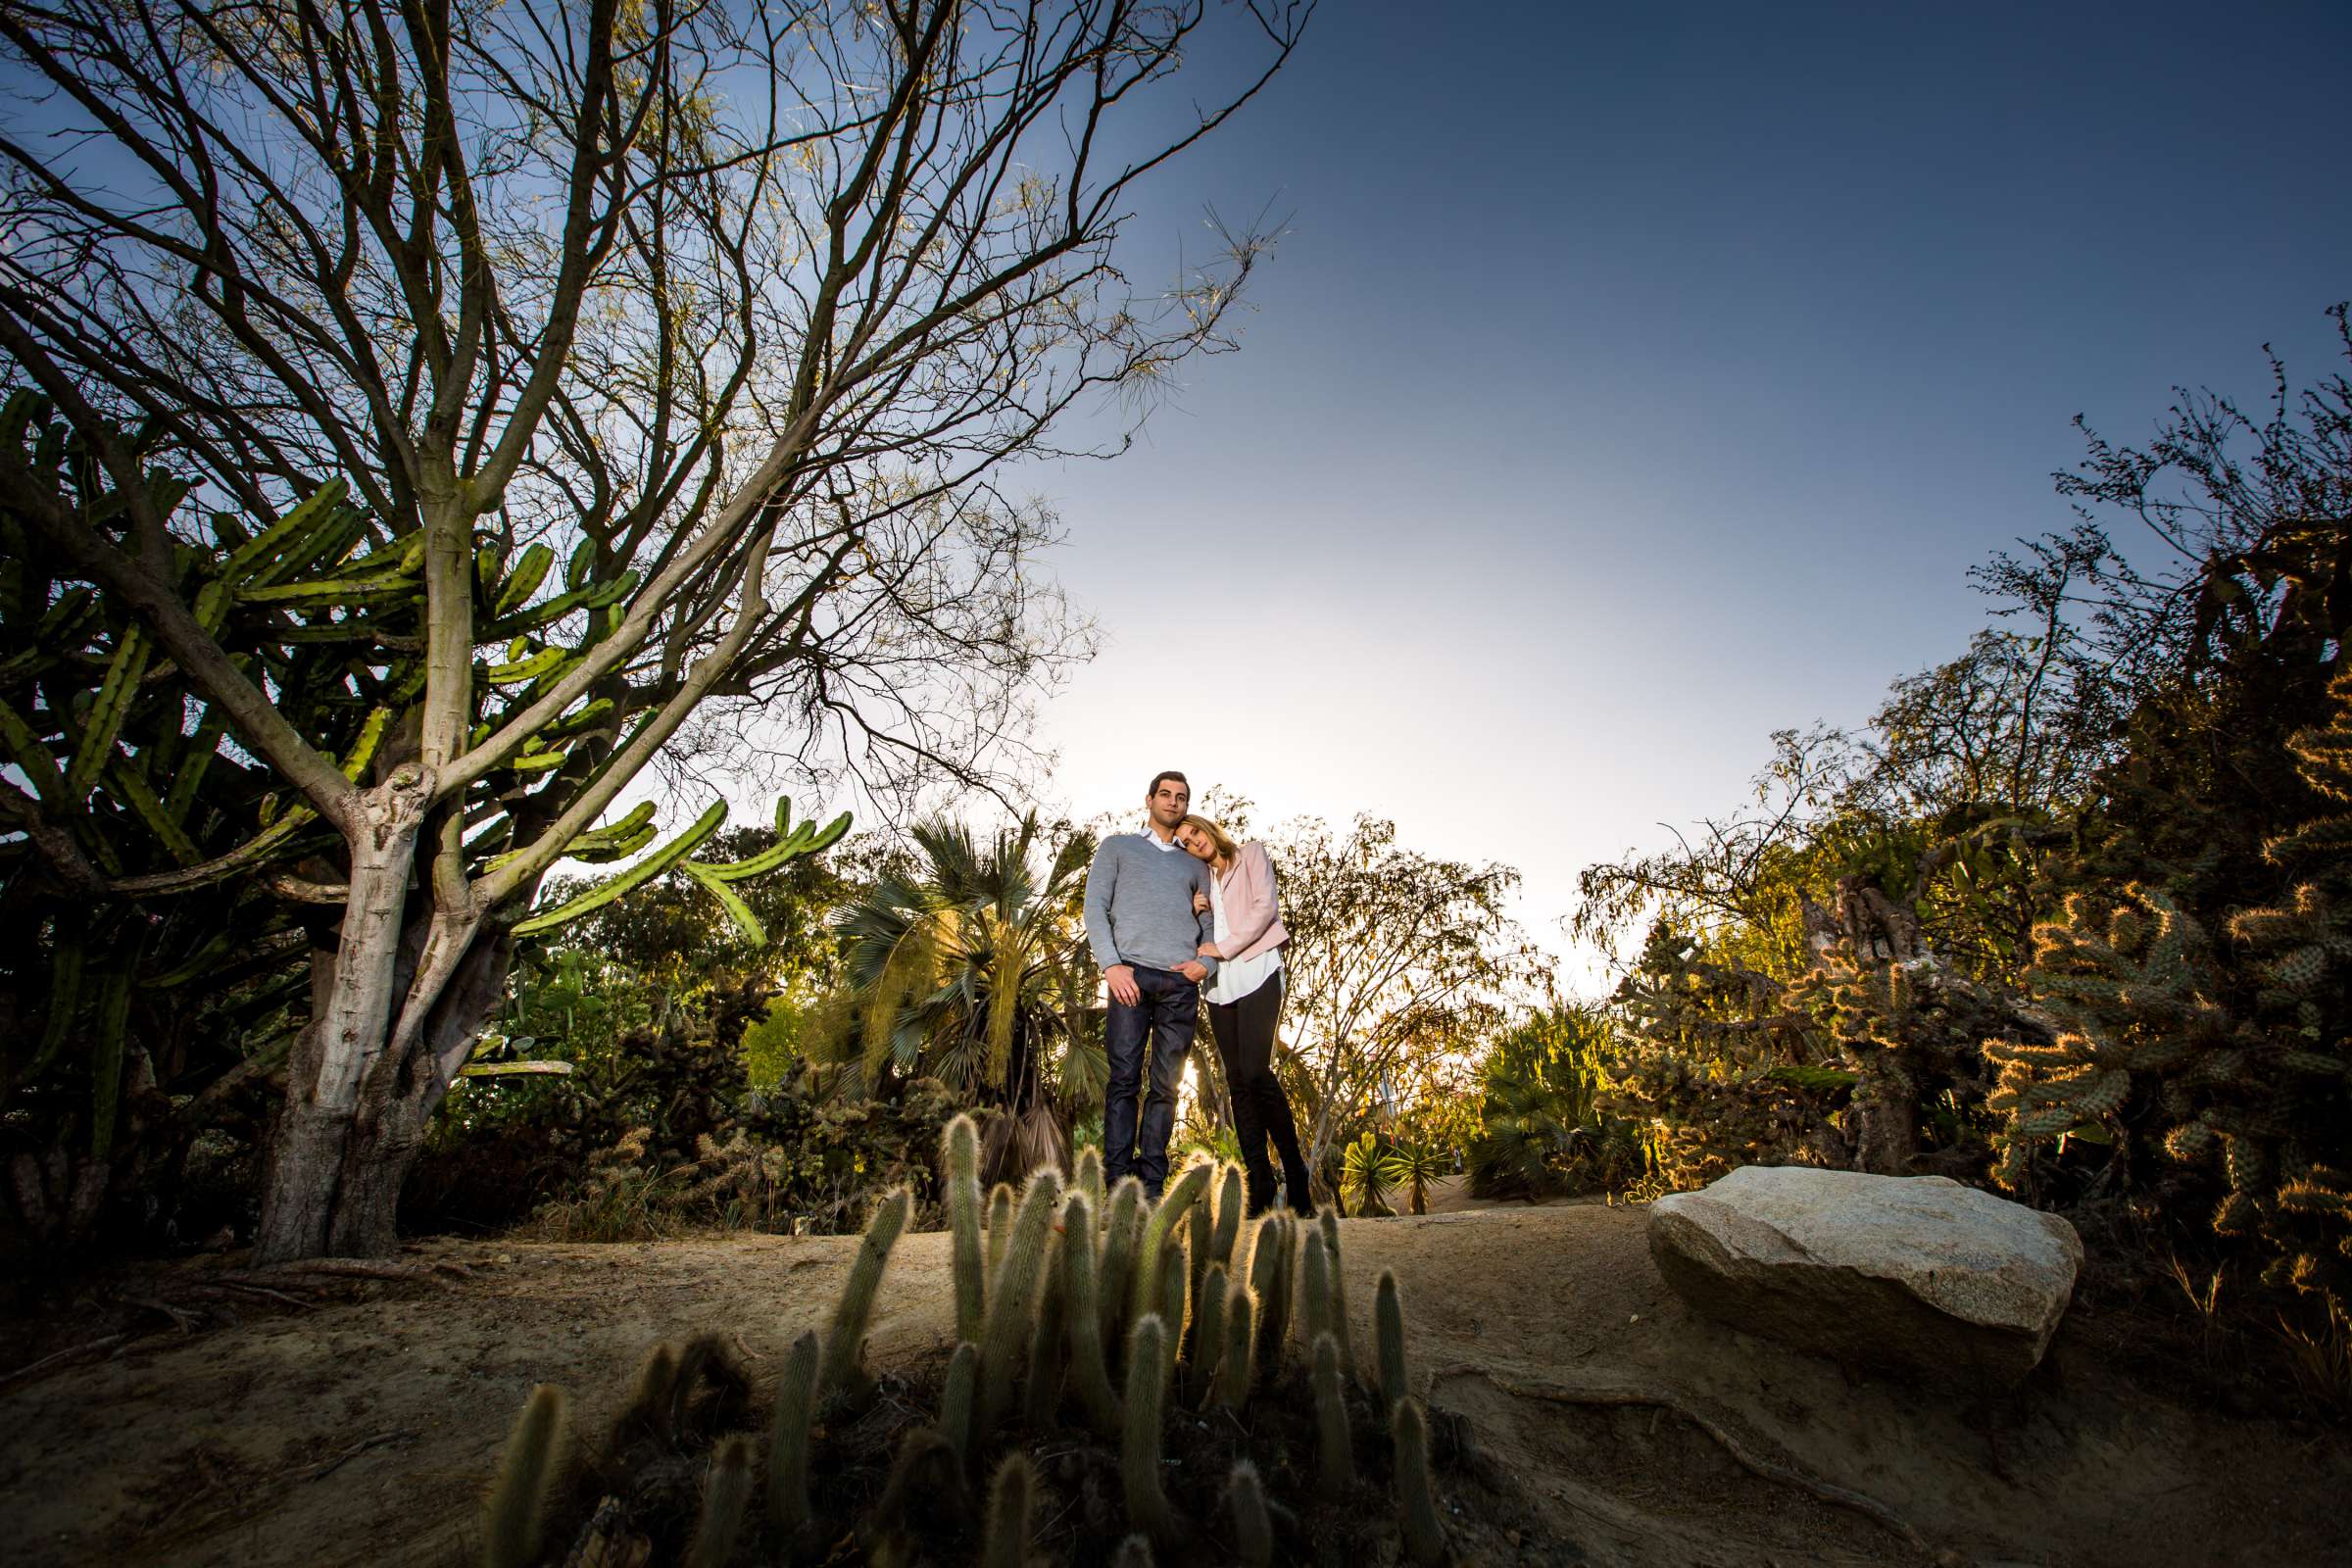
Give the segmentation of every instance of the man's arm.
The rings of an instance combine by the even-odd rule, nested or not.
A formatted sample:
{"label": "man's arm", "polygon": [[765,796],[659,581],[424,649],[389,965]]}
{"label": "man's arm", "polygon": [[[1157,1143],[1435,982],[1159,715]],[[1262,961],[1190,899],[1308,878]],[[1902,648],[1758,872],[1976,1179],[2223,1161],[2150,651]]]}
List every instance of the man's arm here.
{"label": "man's arm", "polygon": [[1098,967],[1105,971],[1124,962],[1117,951],[1110,918],[1110,906],[1117,877],[1117,859],[1111,840],[1106,839],[1098,849],[1090,865],[1084,893],[1084,920],[1091,948]]}

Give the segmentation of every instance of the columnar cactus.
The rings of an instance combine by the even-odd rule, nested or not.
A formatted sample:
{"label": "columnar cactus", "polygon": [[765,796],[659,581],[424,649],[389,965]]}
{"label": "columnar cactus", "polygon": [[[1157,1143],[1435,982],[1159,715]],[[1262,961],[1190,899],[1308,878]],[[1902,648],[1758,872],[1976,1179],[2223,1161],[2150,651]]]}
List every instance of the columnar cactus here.
{"label": "columnar cactus", "polygon": [[993,1279],[1001,1263],[1004,1250],[1011,1226],[1015,1195],[1009,1183],[998,1182],[990,1193],[986,1245],[987,1275]]}
{"label": "columnar cactus", "polygon": [[947,1194],[953,1243],[953,1263],[958,1339],[977,1344],[981,1335],[984,1295],[981,1195],[978,1177],[978,1132],[969,1115],[958,1115],[949,1122],[943,1139],[947,1176]]}
{"label": "columnar cactus", "polygon": [[507,1442],[485,1510],[483,1562],[486,1568],[524,1568],[536,1561],[542,1549],[549,1499],[563,1469],[563,1451],[568,1440],[568,1401],[561,1387],[543,1384],[533,1389]]}
{"label": "columnar cactus", "polygon": [[1256,1304],[1254,1294],[1247,1286],[1237,1283],[1229,1286],[1223,1325],[1223,1347],[1219,1354],[1210,1396],[1212,1402],[1234,1411],[1248,1406],[1255,1367]]}
{"label": "columnar cactus", "polygon": [[1225,1264],[1212,1262],[1202,1276],[1193,1315],[1190,1380],[1188,1384],[1197,1401],[1204,1401],[1223,1351],[1230,1284]]}
{"label": "columnar cactus", "polygon": [[1098,1215],[1103,1211],[1105,1190],[1103,1165],[1101,1150],[1093,1145],[1079,1151],[1074,1178],[1074,1186],[1089,1197]]}
{"label": "columnar cactus", "polygon": [[1070,1349],[1070,1375],[1092,1427],[1105,1439],[1118,1431],[1119,1410],[1109,1380],[1103,1346],[1093,1201],[1083,1190],[1071,1195],[1063,1209],[1065,1298],[1065,1318]]}
{"label": "columnar cactus", "polygon": [[739,1434],[722,1439],[711,1456],[696,1529],[686,1555],[686,1568],[723,1568],[732,1555],[746,1519],[752,1488],[753,1454],[750,1439]]}
{"label": "columnar cactus", "polygon": [[1128,1288],[1144,1223],[1142,1186],[1135,1177],[1123,1177],[1112,1191],[1108,1217],[1102,1240],[1102,1265],[1098,1273],[1102,1333],[1106,1349],[1117,1346],[1123,1352],[1128,1300]]}
{"label": "columnar cactus", "polygon": [[1318,1215],[1318,1223],[1327,1257],[1328,1269],[1328,1296],[1332,1330],[1338,1340],[1343,1372],[1351,1383],[1357,1376],[1351,1322],[1347,1302],[1338,1215],[1335,1208],[1327,1205]]}
{"label": "columnar cactus", "polygon": [[1027,1568],[1035,1483],[1033,1470],[1027,1456],[1015,1450],[1001,1463],[991,1483],[983,1531],[983,1568]]}
{"label": "columnar cactus", "polygon": [[1376,1298],[1376,1329],[1382,1406],[1390,1409],[1408,1396],[1410,1390],[1404,1348],[1402,1312],[1399,1288],[1393,1272],[1384,1270],[1378,1284]]}
{"label": "columnar cactus", "polygon": [[1329,1333],[1318,1334],[1313,1341],[1311,1378],[1316,1411],[1318,1438],[1318,1478],[1327,1500],[1337,1502],[1354,1481],[1352,1446],[1344,1397],[1337,1344]]}
{"label": "columnar cactus", "polygon": [[1048,1244],[1059,1195],[1059,1174],[1050,1169],[1035,1172],[1027,1184],[1000,1264],[991,1281],[981,1346],[981,1387],[975,1433],[975,1443],[984,1443],[1011,1407],[1011,1396],[1021,1358],[1034,1334],[1034,1314],[1048,1257]]}
{"label": "columnar cactus", "polygon": [[1247,1568],[1269,1568],[1273,1560],[1273,1535],[1271,1519],[1258,1471],[1252,1463],[1245,1459],[1235,1465],[1229,1481],[1228,1494],[1238,1557]]}
{"label": "columnar cactus", "polygon": [[819,1343],[813,1330],[800,1334],[787,1352],[777,1387],[771,1430],[766,1496],[769,1541],[772,1549],[780,1553],[812,1517],[807,1484],[812,1422],[818,1394]]}
{"label": "columnar cactus", "polygon": [[[1207,1187],[1209,1168],[1196,1163],[1185,1170],[1169,1188],[1152,1212],[1137,1250],[1129,1292],[1131,1314],[1138,1316],[1158,1309],[1164,1288],[1160,1278],[1163,1255],[1177,1237],[1178,1228],[1192,1206],[1201,1199]],[[1181,1324],[1170,1323],[1170,1332],[1179,1332]]]}
{"label": "columnar cactus", "polygon": [[854,1393],[863,1383],[862,1348],[878,1289],[891,1252],[911,1216],[912,1194],[903,1186],[884,1196],[869,1223],[833,1319],[824,1351],[820,1381],[820,1396],[838,1396]]}
{"label": "columnar cactus", "polygon": [[957,1345],[951,1358],[943,1387],[938,1428],[957,1453],[959,1461],[969,1463],[980,1365],[980,1353],[977,1346],[968,1341]]}
{"label": "columnar cactus", "polygon": [[1405,1397],[1395,1405],[1391,1423],[1398,1514],[1409,1559],[1420,1568],[1435,1568],[1446,1559],[1446,1535],[1429,1467],[1426,1417],[1419,1400]]}
{"label": "columnar cactus", "polygon": [[1170,1541],[1177,1535],[1175,1515],[1161,1486],[1160,1465],[1165,1381],[1163,1374],[1167,1330],[1157,1313],[1144,1315],[1133,1327],[1128,1343],[1121,1470],[1125,1498],[1131,1519],[1155,1539]]}

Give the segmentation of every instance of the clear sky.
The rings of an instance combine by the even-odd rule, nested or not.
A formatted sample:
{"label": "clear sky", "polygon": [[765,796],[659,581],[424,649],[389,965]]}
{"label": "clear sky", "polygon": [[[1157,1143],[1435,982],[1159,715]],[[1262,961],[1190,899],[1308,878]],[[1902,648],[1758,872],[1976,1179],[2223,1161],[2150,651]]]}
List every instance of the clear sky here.
{"label": "clear sky", "polygon": [[2264,398],[2268,341],[2306,378],[2331,367],[2326,306],[2351,293],[2352,5],[1901,7],[1478,5],[1326,2],[1287,74],[1157,187],[1133,227],[1138,279],[1207,244],[1202,204],[1244,220],[1270,202],[1291,232],[1257,279],[1240,355],[1192,364],[1130,456],[1021,476],[1058,505],[1070,537],[1055,568],[1106,641],[1044,712],[1058,803],[1084,815],[1127,805],[1162,765],[1252,797],[1261,822],[1299,812],[1392,815],[1414,847],[1520,866],[1529,931],[1558,949],[1578,870],[1737,805],[1776,727],[1863,719],[1890,678],[1955,655],[1987,612],[1965,571],[2012,539],[2071,521],[2048,477],[2081,457],[2074,414],[2125,440],[2148,435],[2180,381]]}

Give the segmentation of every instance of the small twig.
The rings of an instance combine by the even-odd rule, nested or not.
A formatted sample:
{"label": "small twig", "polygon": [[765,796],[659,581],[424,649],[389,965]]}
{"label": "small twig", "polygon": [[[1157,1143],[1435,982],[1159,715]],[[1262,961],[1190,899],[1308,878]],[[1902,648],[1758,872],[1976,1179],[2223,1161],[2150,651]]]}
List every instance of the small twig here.
{"label": "small twig", "polygon": [[0,1390],[32,1379],[47,1369],[83,1355],[95,1353],[118,1347],[131,1338],[126,1331],[110,1335],[59,1351],[0,1376]]}
{"label": "small twig", "polygon": [[1719,1425],[1666,1396],[1636,1391],[1577,1390],[1550,1384],[1524,1384],[1511,1381],[1483,1366],[1462,1363],[1434,1372],[1431,1384],[1452,1377],[1479,1377],[1510,1396],[1575,1405],[1650,1407],[1678,1414],[1714,1440],[1741,1466],[1762,1479],[1799,1490],[1826,1503],[1858,1512],[1900,1537],[1924,1554],[1932,1551],[1924,1538],[1906,1521],[1885,1505],[1861,1494],[1764,1459],[1750,1451]]}
{"label": "small twig", "polygon": [[319,1480],[352,1458],[372,1448],[396,1442],[414,1440],[417,1435],[414,1430],[402,1429],[379,1433],[366,1439],[328,1459],[296,1473],[299,1479],[314,1482]]}
{"label": "small twig", "polygon": [[193,1333],[199,1322],[195,1315],[159,1299],[125,1297],[126,1303],[141,1310],[150,1311],[169,1319],[179,1334],[185,1336]]}

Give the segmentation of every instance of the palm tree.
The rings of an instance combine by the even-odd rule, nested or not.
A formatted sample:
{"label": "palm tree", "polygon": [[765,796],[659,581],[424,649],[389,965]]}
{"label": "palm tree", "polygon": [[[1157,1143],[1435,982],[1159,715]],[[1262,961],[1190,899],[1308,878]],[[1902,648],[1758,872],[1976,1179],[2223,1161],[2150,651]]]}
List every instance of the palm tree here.
{"label": "palm tree", "polygon": [[1099,1102],[1108,1074],[1095,1015],[1098,975],[1082,933],[1083,873],[1094,847],[1087,835],[1072,834],[1040,876],[1041,828],[1033,813],[983,846],[963,824],[932,820],[909,829],[918,858],[912,867],[887,871],[837,913],[834,924],[844,938],[847,986],[813,1054],[838,1063],[869,1094],[889,1094],[894,1083],[914,1076],[936,1077],[977,1107],[996,1111],[984,1123],[983,1159],[989,1181],[1069,1159],[1067,1108]]}

